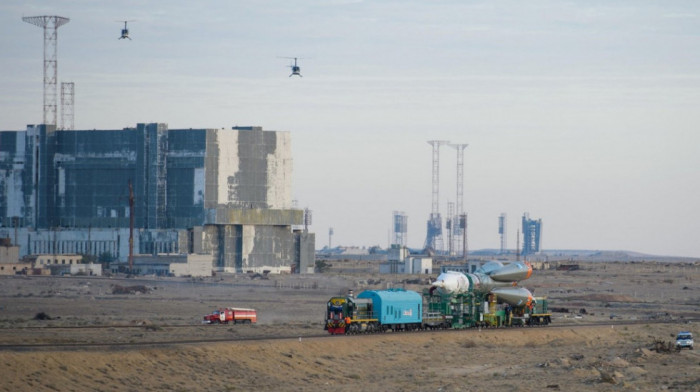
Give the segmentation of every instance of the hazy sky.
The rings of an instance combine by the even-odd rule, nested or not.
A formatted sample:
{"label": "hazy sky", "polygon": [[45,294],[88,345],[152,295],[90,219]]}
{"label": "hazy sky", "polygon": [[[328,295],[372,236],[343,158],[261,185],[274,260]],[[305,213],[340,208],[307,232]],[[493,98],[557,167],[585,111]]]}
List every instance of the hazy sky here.
{"label": "hazy sky", "polygon": [[[247,124],[291,132],[294,160],[293,194],[300,207],[312,208],[317,249],[328,244],[328,227],[334,227],[333,245],[388,246],[393,210],[408,213],[408,245],[422,248],[431,206],[432,151],[428,139],[470,144],[464,155],[464,205],[469,217],[469,249],[499,248],[498,215],[508,213],[508,246],[513,248],[523,212],[543,221],[543,249],[628,250],[654,254],[700,257],[700,1],[344,1],[340,0],[254,1],[2,1],[0,7],[0,130],[19,130],[42,119],[43,30],[21,21],[21,16],[58,15],[72,19],[58,31],[58,80],[75,82],[75,129],[117,129],[141,122],[165,122],[172,128],[228,127]],[[456,150],[441,148],[440,207],[444,217],[447,203],[456,199]],[[303,78],[289,78],[289,61],[279,56],[300,56]],[[123,20],[128,20],[132,41],[118,40]]]}

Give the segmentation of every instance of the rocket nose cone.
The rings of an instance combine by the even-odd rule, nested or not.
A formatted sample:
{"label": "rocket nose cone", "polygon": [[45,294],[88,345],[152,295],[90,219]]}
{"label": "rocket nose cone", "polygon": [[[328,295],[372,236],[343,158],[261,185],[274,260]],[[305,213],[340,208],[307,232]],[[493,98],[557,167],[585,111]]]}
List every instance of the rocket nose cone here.
{"label": "rocket nose cone", "polygon": [[431,287],[443,288],[445,286],[444,281],[438,280],[431,284]]}

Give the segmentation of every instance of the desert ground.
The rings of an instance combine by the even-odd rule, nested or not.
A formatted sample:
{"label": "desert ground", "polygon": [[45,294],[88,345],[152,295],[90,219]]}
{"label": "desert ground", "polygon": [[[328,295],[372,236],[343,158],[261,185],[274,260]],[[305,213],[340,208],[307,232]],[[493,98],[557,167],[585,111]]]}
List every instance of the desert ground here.
{"label": "desert ground", "polygon": [[[700,263],[630,262],[577,262],[578,270],[537,269],[529,280],[520,283],[539,296],[546,296],[553,311],[553,325],[544,327],[380,334],[355,336],[324,336],[323,315],[328,297],[348,292],[393,287],[421,290],[434,275],[378,275],[376,267],[366,262],[339,261],[323,274],[266,276],[228,275],[201,279],[141,277],[0,277],[0,391],[245,391],[249,390],[314,391],[318,390],[425,391],[557,390],[568,391],[667,390],[700,391],[700,350],[667,350],[678,331],[687,330],[700,337]],[[202,315],[224,305],[257,308],[259,320],[256,325],[201,325]],[[118,288],[141,288],[143,292]]]}

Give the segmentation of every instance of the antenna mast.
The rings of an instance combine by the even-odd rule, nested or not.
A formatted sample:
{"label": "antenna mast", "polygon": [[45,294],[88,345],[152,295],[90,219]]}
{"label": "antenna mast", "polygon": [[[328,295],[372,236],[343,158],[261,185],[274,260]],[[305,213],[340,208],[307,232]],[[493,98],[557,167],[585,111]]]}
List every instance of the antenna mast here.
{"label": "antenna mast", "polygon": [[23,17],[22,21],[44,28],[44,75],[43,98],[43,124],[50,124],[55,126],[57,123],[57,37],[57,29],[61,26],[69,22],[69,18],[57,16],[35,16],[31,17]]}

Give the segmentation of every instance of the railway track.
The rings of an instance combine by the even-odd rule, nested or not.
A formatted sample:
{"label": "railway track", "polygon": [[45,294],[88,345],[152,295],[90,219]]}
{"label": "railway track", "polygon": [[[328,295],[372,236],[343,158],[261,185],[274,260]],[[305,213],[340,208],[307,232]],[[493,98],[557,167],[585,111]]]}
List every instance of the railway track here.
{"label": "railway track", "polygon": [[[35,343],[12,343],[0,344],[0,351],[13,351],[17,352],[34,351],[77,350],[90,350],[105,349],[114,350],[140,348],[138,349],[199,344],[289,340],[306,339],[331,339],[339,337],[322,332],[320,333],[288,334],[276,336],[267,334],[246,336],[224,337],[187,338],[170,340],[154,340],[123,342],[115,341],[93,342],[57,342]],[[678,324],[681,320],[615,320],[608,322],[597,322],[570,324],[550,324],[546,326],[533,326],[501,328],[472,328],[461,330],[452,329],[440,330],[426,330],[410,332],[404,334],[419,333],[477,333],[481,332],[500,333],[511,330],[522,330],[546,328],[558,329],[563,328],[574,329],[596,327],[621,327],[633,325],[656,324]],[[139,331],[147,330],[148,326],[123,325],[119,326],[72,326],[50,327],[23,327],[0,330],[0,335],[9,330],[31,330],[36,329],[47,330],[60,334],[62,330],[132,329]],[[160,326],[157,328],[179,329],[184,328],[199,329],[199,325],[181,325]],[[362,336],[379,336],[383,334],[339,335],[355,338]],[[700,322],[700,318],[696,319],[684,319],[683,322]],[[219,328],[219,326],[211,326],[207,328]],[[396,332],[388,332],[389,335]]]}

